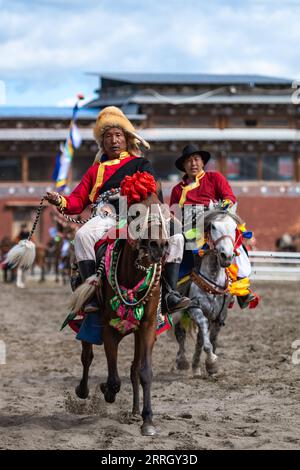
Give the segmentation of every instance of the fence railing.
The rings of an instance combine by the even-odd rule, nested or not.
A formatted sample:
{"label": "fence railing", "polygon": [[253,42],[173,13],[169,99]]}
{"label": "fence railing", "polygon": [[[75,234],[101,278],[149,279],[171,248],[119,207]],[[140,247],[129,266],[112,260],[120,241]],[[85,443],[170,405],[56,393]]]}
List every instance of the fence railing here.
{"label": "fence railing", "polygon": [[284,281],[300,281],[300,252],[280,252],[258,251],[249,251],[252,268],[252,272],[251,279],[255,280]]}

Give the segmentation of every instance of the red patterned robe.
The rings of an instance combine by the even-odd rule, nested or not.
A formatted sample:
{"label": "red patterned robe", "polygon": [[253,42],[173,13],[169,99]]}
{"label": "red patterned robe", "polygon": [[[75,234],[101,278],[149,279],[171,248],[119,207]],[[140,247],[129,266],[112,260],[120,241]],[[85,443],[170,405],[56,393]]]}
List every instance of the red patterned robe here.
{"label": "red patterned robe", "polygon": [[122,152],[119,158],[117,159],[98,162],[91,166],[84,175],[81,181],[69,196],[63,196],[61,205],[66,214],[79,214],[89,205],[95,202],[100,194],[110,189],[120,187],[121,182],[126,175],[132,175],[138,171],[144,172],[145,171],[150,173],[157,179],[154,171],[149,161],[144,158],[131,155],[127,152]]}
{"label": "red patterned robe", "polygon": [[170,205],[179,204],[181,207],[185,204],[201,204],[207,207],[211,201],[216,202],[227,199],[234,203],[236,202],[236,198],[229,184],[226,179],[221,173],[212,171],[206,173],[202,170],[196,177],[196,181],[190,184],[187,182],[187,175],[184,176],[181,182],[174,187],[171,194]]}

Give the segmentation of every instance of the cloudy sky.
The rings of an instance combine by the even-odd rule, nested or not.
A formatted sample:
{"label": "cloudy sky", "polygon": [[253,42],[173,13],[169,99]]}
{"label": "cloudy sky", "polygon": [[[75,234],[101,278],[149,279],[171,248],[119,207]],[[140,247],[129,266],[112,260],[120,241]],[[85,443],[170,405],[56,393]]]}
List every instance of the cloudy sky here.
{"label": "cloudy sky", "polygon": [[82,92],[88,97],[93,97],[93,92],[99,83],[97,77],[87,72],[168,72],[205,73],[253,73],[300,79],[300,30],[299,26],[300,0],[0,0],[0,78],[5,84],[6,105],[28,106],[69,104],[77,92]]}

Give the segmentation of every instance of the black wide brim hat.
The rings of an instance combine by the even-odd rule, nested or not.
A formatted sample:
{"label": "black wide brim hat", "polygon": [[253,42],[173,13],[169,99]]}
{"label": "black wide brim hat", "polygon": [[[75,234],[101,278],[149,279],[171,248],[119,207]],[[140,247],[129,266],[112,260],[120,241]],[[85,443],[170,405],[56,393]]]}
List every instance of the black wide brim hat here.
{"label": "black wide brim hat", "polygon": [[183,148],[182,154],[175,162],[175,164],[176,168],[183,172],[185,172],[184,166],[183,165],[185,160],[189,157],[194,154],[197,154],[201,156],[204,164],[205,166],[211,157],[211,155],[209,152],[199,149],[197,145],[191,144],[189,144]]}

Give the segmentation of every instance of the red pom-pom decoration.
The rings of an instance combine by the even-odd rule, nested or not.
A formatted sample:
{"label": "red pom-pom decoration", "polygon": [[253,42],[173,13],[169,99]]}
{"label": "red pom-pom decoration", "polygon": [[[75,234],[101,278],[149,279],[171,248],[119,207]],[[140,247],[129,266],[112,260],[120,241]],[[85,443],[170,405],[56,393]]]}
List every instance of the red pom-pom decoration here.
{"label": "red pom-pom decoration", "polygon": [[137,172],[131,176],[126,176],[123,180],[121,184],[121,190],[120,194],[123,196],[127,196],[128,204],[137,203],[141,201],[146,199],[150,194],[155,193],[157,189],[157,185],[155,180],[153,176],[149,173],[145,172]]}

